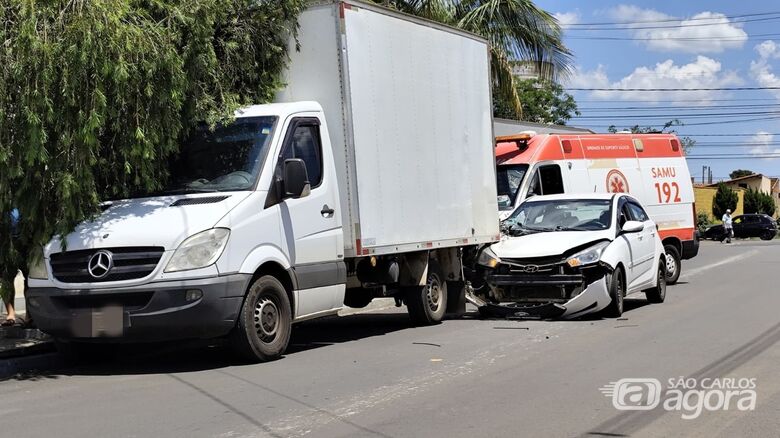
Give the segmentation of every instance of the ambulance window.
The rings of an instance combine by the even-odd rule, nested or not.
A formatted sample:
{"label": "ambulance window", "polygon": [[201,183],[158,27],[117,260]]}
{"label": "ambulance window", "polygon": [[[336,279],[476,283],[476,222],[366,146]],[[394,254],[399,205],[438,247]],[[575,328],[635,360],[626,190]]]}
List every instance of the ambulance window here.
{"label": "ambulance window", "polygon": [[548,165],[539,168],[537,172],[537,176],[532,187],[532,192],[537,195],[547,195],[564,193],[564,187],[560,167],[557,165]]}

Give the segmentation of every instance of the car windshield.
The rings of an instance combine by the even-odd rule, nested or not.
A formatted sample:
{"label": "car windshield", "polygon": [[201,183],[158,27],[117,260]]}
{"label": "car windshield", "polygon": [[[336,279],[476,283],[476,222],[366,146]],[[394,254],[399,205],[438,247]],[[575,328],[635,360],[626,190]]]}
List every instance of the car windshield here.
{"label": "car windshield", "polygon": [[503,211],[508,211],[513,208],[521,185],[529,166],[526,164],[518,165],[502,165],[497,167],[497,178],[498,198],[499,209]]}
{"label": "car windshield", "polygon": [[512,234],[520,234],[532,232],[563,231],[583,231],[606,230],[611,226],[612,201],[607,199],[584,199],[582,200],[547,200],[529,201],[522,203],[503,224],[505,230]]}
{"label": "car windshield", "polygon": [[204,125],[198,128],[183,144],[179,154],[171,161],[169,182],[164,189],[164,193],[214,192],[249,190],[253,188],[270,144],[277,117],[248,117],[237,119],[229,125],[219,125],[212,131]]}

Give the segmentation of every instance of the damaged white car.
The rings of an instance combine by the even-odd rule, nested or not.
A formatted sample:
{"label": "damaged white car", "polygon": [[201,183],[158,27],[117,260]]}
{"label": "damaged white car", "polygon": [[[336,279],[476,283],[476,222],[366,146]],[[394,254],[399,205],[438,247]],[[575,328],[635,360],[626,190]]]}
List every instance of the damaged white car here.
{"label": "damaged white car", "polygon": [[599,311],[610,318],[622,316],[625,295],[643,291],[650,302],[659,303],[664,301],[666,292],[665,255],[656,226],[636,199],[626,194],[601,194],[533,196],[522,203],[502,225],[504,235],[501,241],[483,249],[477,257],[479,276],[485,281],[474,292],[488,303],[481,311],[511,316],[547,318],[573,318]]}

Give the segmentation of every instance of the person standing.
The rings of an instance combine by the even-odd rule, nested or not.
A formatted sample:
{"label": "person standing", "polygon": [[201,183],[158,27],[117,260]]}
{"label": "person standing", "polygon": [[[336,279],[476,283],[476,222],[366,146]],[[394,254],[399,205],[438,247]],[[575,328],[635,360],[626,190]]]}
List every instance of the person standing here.
{"label": "person standing", "polygon": [[[0,297],[4,303],[6,311],[6,317],[0,324],[0,326],[8,326],[21,325],[23,322],[17,319],[14,305],[15,295],[15,283],[13,275],[9,275],[8,278],[2,278],[2,273],[0,273],[0,289],[5,285],[5,291],[0,291]],[[11,210],[11,216],[12,238],[18,237],[17,234],[20,215],[19,215],[18,209]],[[15,272],[18,274],[19,270]]]}
{"label": "person standing", "polygon": [[726,243],[731,243],[731,239],[733,236],[733,226],[732,221],[731,210],[727,209],[725,214],[722,216],[723,230],[723,234],[720,241],[722,243],[725,238]]}

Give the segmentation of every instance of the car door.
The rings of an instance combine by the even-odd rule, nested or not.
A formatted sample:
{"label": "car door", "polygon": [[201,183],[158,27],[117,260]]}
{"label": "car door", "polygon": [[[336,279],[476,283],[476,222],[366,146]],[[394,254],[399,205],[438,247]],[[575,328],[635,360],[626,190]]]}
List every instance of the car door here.
{"label": "car door", "polygon": [[734,237],[747,237],[747,225],[746,220],[747,216],[738,216],[732,219],[732,226]]}
{"label": "car door", "polygon": [[636,282],[639,272],[634,266],[635,262],[639,260],[639,233],[622,233],[622,229],[625,223],[631,219],[631,214],[627,205],[626,198],[620,198],[617,205],[616,220],[617,231],[619,234],[618,239],[622,239],[625,243],[628,251],[628,259],[623,261],[625,268],[627,290],[630,290]]}
{"label": "car door", "polygon": [[346,279],[346,271],[343,262],[343,235],[340,212],[336,211],[338,204],[337,186],[331,151],[323,147],[320,119],[316,117],[296,117],[289,123],[284,142],[278,157],[275,181],[280,181],[285,160],[296,158],[304,161],[310,186],[310,193],[305,197],[283,199],[279,204],[283,237],[287,246],[301,299],[296,299],[296,316],[303,316],[339,307]]}
{"label": "car door", "polygon": [[636,272],[636,288],[653,282],[655,278],[654,260],[656,249],[656,236],[657,230],[654,222],[650,220],[649,216],[641,205],[631,199],[626,202],[632,220],[644,223],[644,229],[636,234],[637,236],[635,251],[634,267],[633,268]]}

